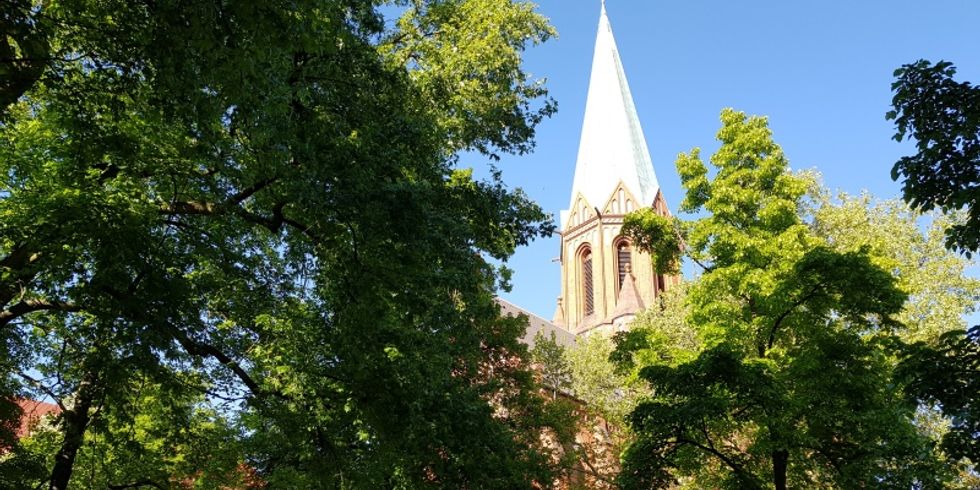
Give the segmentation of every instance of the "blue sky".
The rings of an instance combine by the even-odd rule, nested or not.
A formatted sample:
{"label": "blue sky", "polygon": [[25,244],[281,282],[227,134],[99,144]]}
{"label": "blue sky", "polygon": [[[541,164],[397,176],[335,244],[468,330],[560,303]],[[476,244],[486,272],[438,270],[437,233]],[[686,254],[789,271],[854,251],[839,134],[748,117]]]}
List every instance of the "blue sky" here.
{"label": "blue sky", "polygon": [[[980,83],[980,0],[880,0],[804,2],[782,1],[665,1],[607,0],[607,10],[660,183],[669,206],[675,211],[683,193],[673,164],[676,155],[698,145],[706,157],[718,147],[714,139],[721,108],[728,107],[769,117],[776,141],[783,147],[794,169],[817,169],[828,187],[856,194],[866,190],[883,199],[899,196],[899,185],[890,179],[890,168],[899,157],[911,152],[910,145],[893,142],[893,125],[883,117],[890,108],[892,73],[898,66],[921,58],[952,61],[958,68],[958,79]],[[499,166],[508,185],[522,188],[549,212],[556,214],[568,204],[586,96],[600,0],[540,0],[539,9],[559,30],[559,37],[526,52],[526,69],[537,77],[546,78],[551,94],[559,103],[559,113],[539,126],[536,151],[530,155],[504,158]],[[558,236],[521,248],[508,264],[515,271],[512,292],[501,295],[506,299],[546,318],[551,318],[559,291]],[[486,164],[467,156],[463,163],[480,168]]]}

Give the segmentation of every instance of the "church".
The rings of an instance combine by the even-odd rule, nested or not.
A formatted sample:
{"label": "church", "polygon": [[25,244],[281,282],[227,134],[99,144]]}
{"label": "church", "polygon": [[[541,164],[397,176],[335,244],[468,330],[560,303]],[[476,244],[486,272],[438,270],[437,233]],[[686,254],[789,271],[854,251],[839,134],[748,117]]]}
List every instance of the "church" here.
{"label": "church", "polygon": [[585,111],[568,208],[560,213],[560,243],[561,291],[553,318],[548,321],[504,300],[499,299],[504,315],[526,314],[530,320],[524,343],[532,345],[539,331],[566,346],[573,344],[577,336],[598,333],[607,335],[625,329],[636,314],[654,303],[662,292],[680,281],[680,276],[664,274],[656,270],[651,256],[636,249],[620,232],[626,213],[645,207],[665,216],[670,214],[660,188],[603,2],[596,38]]}

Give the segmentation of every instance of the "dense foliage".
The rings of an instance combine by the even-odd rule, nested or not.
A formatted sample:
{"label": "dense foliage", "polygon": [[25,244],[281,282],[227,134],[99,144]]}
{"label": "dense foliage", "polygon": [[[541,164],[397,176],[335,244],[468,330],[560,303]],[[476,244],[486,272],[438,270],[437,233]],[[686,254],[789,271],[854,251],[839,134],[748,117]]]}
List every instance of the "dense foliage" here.
{"label": "dense foliage", "polygon": [[[903,179],[903,197],[912,206],[925,209],[937,208],[945,212],[961,211],[966,220],[948,229],[946,243],[948,247],[961,251],[968,257],[980,248],[980,107],[980,87],[954,80],[956,69],[950,62],[942,61],[934,64],[924,59],[898,68],[895,73],[893,108],[886,117],[895,121],[897,131],[894,138],[898,141],[908,138],[915,141],[918,153],[899,159],[892,171],[893,179]],[[902,371],[910,382],[910,395],[924,403],[935,404],[952,420],[952,429],[944,436],[943,447],[950,455],[980,460],[980,406],[978,402],[980,350],[980,325],[949,332],[937,339],[927,339],[912,346]]]}
{"label": "dense foliage", "polygon": [[[20,485],[169,485],[185,477],[215,487],[230,472],[246,473],[274,486],[294,488],[523,487],[552,481],[551,458],[540,442],[542,405],[517,340],[524,327],[519,319],[500,319],[492,296],[504,277],[485,258],[505,259],[519,245],[554,228],[544,213],[521,192],[505,188],[497,173],[484,182],[455,167],[458,152],[528,152],[536,124],[555,109],[539,82],[528,78],[520,66],[522,49],[552,36],[552,29],[530,4],[503,0],[404,1],[304,0],[287,2],[16,0],[3,3],[0,28],[0,361],[4,398],[31,397],[57,401],[64,408],[49,440],[27,441],[2,462],[47,460],[43,474],[27,473]],[[403,14],[394,24],[380,12]]]}
{"label": "dense foliage", "polygon": [[[680,248],[655,246],[680,241],[687,256],[704,267],[703,275],[689,286],[687,324],[697,332],[693,352],[687,356],[646,354],[638,375],[649,383],[653,394],[637,406],[628,419],[637,437],[625,454],[621,482],[625,488],[652,488],[676,482],[700,488],[876,487],[901,488],[941,485],[946,476],[928,440],[913,424],[917,404],[905,398],[894,380],[895,359],[904,326],[898,321],[909,295],[890,272],[880,267],[871,246],[820,232],[804,198],[813,185],[812,177],[789,173],[787,159],[772,139],[765,119],[727,110],[722,113],[721,147],[711,158],[716,170],[711,176],[696,151],[679,156],[677,166],[687,193],[681,211],[703,213],[689,222],[658,219],[654,226],[643,226],[655,219],[642,210],[628,221],[628,230],[641,243],[652,244],[651,252],[677,258]],[[627,337],[621,348],[641,352],[651,344]],[[646,235],[674,232],[678,239],[656,239]],[[620,352],[620,360],[636,358]]]}
{"label": "dense foliage", "polygon": [[950,229],[947,243],[950,248],[957,248],[969,254],[980,247],[980,164],[980,88],[969,83],[953,80],[957,70],[950,62],[942,61],[934,64],[926,60],[920,60],[915,63],[904,65],[895,71],[896,80],[893,84],[893,109],[886,117],[895,121],[897,131],[894,137],[898,142],[908,138],[915,141],[918,153],[901,158],[894,166],[891,177],[895,180],[903,179],[903,196],[911,206],[927,210],[938,208],[944,211],[965,209],[968,217],[967,221]]}
{"label": "dense foliage", "polygon": [[950,456],[956,458],[966,458],[974,463],[980,460],[980,404],[977,397],[980,392],[980,334],[975,326],[966,336],[960,331],[952,331],[942,335],[934,344],[918,343],[913,345],[907,358],[902,364],[900,372],[907,378],[910,393],[919,400],[939,406],[944,414],[950,418],[950,426],[942,436],[942,449]]}

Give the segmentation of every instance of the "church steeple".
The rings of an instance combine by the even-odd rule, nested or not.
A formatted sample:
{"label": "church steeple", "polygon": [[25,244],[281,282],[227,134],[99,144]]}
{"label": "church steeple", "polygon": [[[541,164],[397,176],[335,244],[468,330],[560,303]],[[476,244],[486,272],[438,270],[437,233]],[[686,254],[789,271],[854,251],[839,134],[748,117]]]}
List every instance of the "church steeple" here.
{"label": "church steeple", "polygon": [[[592,207],[602,206],[620,181],[631,194],[639,200],[638,206],[649,206],[653,204],[659,186],[639,120],[603,1],[601,9],[585,112],[576,164],[569,209],[574,209],[576,198],[581,194]],[[562,216],[562,227],[566,227],[567,211]]]}
{"label": "church steeple", "polygon": [[677,282],[677,277],[664,276],[654,269],[651,257],[635,249],[627,238],[620,234],[624,216],[635,209],[651,207],[664,216],[669,214],[662,196],[603,1],[600,15],[587,100],[572,189],[569,209],[561,213],[561,237],[562,293],[554,322],[577,334],[601,330],[622,329],[644,305],[652,305],[657,295],[666,287]]}

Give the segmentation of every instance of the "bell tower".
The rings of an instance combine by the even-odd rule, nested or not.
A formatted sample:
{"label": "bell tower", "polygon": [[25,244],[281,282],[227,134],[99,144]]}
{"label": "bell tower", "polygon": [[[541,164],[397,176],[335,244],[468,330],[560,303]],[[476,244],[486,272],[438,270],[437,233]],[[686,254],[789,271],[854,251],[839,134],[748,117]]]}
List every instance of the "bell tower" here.
{"label": "bell tower", "polygon": [[560,213],[561,253],[561,294],[553,322],[576,334],[620,330],[641,310],[650,305],[665,288],[677,283],[678,277],[664,275],[655,270],[650,256],[640,252],[620,233],[624,216],[634,210],[649,206],[662,215],[669,215],[651,160],[603,2],[599,22],[586,105],[569,207]]}

